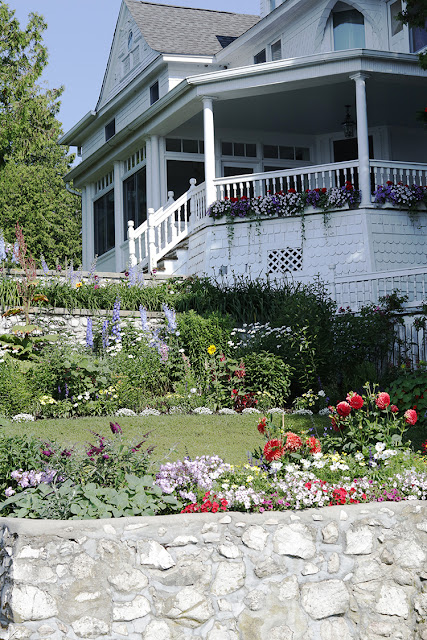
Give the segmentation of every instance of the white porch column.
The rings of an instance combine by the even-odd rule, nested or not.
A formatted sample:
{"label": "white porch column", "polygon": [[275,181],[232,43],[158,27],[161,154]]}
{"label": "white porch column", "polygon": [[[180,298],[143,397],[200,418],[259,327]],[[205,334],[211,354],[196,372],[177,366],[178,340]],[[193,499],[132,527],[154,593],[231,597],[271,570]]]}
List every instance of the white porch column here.
{"label": "white porch column", "polygon": [[349,77],[356,82],[356,102],[357,124],[358,157],[359,161],[359,186],[362,192],[361,207],[371,206],[371,186],[369,156],[369,144],[368,123],[367,110],[366,87],[365,83],[367,78],[369,78],[369,74],[360,72]]}
{"label": "white porch column", "polygon": [[121,244],[125,241],[123,217],[123,186],[122,182],[123,168],[123,163],[119,161],[114,161],[114,215],[115,237],[115,272],[121,272],[124,267],[122,256]]}
{"label": "white porch column", "polygon": [[82,265],[84,270],[89,270],[95,257],[94,238],[94,232],[93,197],[94,189],[92,184],[87,184],[82,190]]}
{"label": "white porch column", "polygon": [[156,212],[160,207],[160,188],[161,190],[160,181],[160,165],[159,142],[159,135],[151,135],[151,164],[152,186],[152,206]]}
{"label": "white porch column", "polygon": [[206,207],[209,207],[216,199],[216,193],[213,181],[215,177],[215,140],[214,131],[213,98],[211,97],[203,97],[204,140],[204,160],[205,174],[206,196]]}

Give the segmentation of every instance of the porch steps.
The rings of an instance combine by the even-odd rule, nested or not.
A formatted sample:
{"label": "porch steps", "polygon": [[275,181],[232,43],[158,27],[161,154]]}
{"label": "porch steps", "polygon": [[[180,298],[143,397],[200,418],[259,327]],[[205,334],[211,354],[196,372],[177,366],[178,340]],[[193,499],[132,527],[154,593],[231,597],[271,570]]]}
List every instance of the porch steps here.
{"label": "porch steps", "polygon": [[168,276],[183,276],[187,275],[188,244],[188,240],[186,239],[182,241],[160,260],[157,267],[157,271]]}

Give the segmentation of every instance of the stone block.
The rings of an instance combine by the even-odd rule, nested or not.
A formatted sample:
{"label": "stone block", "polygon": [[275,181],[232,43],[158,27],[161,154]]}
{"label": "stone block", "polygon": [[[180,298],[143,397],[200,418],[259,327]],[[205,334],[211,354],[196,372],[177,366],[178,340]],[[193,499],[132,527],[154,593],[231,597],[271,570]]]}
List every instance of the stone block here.
{"label": "stone block", "polygon": [[262,527],[257,525],[249,526],[242,536],[242,541],[245,546],[258,551],[262,551],[264,548],[269,535],[267,531]]}
{"label": "stone block", "polygon": [[301,602],[304,609],[313,619],[318,620],[332,616],[345,614],[349,610],[350,599],[349,594],[344,582],[337,580],[329,580],[316,583],[308,583],[301,586]]}
{"label": "stone block", "polygon": [[376,607],[376,611],[381,614],[385,615],[402,617],[406,619],[409,615],[409,604],[407,594],[404,588],[394,585],[385,584],[381,588],[379,598]]}
{"label": "stone block", "polygon": [[6,588],[2,593],[2,608],[8,607],[11,613],[12,619],[15,622],[37,621],[50,618],[56,616],[58,613],[57,605],[53,597],[48,593],[32,585],[24,585],[20,586],[14,585]]}
{"label": "stone block", "polygon": [[131,602],[121,603],[117,603],[113,605],[113,621],[117,622],[126,621],[131,621],[138,618],[142,618],[149,614],[151,610],[150,602],[143,596],[138,594]]}
{"label": "stone block", "polygon": [[73,630],[76,635],[83,638],[97,638],[100,636],[108,634],[110,630],[108,624],[103,620],[89,616],[85,616],[73,622],[72,625]]}
{"label": "stone block", "polygon": [[368,526],[360,526],[349,530],[346,533],[346,546],[345,553],[349,555],[366,555],[372,553],[374,545],[374,534]]}
{"label": "stone block", "polygon": [[195,628],[203,624],[212,617],[214,611],[211,603],[203,593],[192,587],[185,587],[176,594],[163,601],[160,605],[160,612],[166,617],[185,627],[191,628]]}
{"label": "stone block", "polygon": [[313,558],[316,554],[316,547],[314,543],[314,536],[312,530],[307,526],[301,523],[297,522],[289,525],[285,525],[279,526],[274,536],[273,544],[275,552],[281,555],[287,555],[304,559],[308,559]]}
{"label": "stone block", "polygon": [[164,547],[154,540],[146,540],[144,541],[138,541],[137,546],[137,550],[140,556],[140,564],[148,566],[157,569],[166,570],[172,568],[176,563]]}
{"label": "stone block", "polygon": [[219,596],[224,596],[237,590],[244,585],[246,572],[245,564],[242,562],[221,562],[218,566],[214,581],[212,585],[212,594]]}

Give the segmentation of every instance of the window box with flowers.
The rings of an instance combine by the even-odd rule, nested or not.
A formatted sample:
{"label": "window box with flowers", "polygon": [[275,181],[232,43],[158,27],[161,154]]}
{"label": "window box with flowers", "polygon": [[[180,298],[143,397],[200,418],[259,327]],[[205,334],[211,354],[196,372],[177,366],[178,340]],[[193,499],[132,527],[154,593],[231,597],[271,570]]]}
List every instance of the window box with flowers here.
{"label": "window box with flowers", "polygon": [[215,201],[208,209],[208,216],[216,221],[225,218],[230,230],[228,236],[231,243],[233,236],[232,223],[240,219],[254,220],[259,224],[262,219],[276,217],[287,217],[300,216],[303,236],[304,236],[304,217],[305,213],[324,211],[325,225],[327,221],[326,212],[339,208],[353,208],[357,206],[361,197],[360,191],[355,189],[351,182],[347,182],[341,187],[307,189],[305,192],[299,192],[292,188],[287,191],[282,191],[252,198],[242,197],[227,198]]}
{"label": "window box with flowers", "polygon": [[425,209],[427,204],[427,187],[420,186],[416,184],[409,185],[402,182],[396,184],[392,181],[387,181],[385,185],[378,186],[374,193],[374,202],[379,205],[387,207],[387,205],[393,208],[397,207],[407,209],[411,213],[421,209]]}

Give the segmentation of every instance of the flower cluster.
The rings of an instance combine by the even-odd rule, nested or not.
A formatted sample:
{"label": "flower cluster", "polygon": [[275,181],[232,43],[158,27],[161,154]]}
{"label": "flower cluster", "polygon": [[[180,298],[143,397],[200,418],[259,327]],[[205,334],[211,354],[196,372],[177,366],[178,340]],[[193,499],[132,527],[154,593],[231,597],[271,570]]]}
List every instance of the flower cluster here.
{"label": "flower cluster", "polygon": [[374,193],[375,198],[374,201],[381,205],[388,202],[397,206],[410,209],[414,209],[419,202],[427,202],[427,188],[415,184],[409,185],[400,182],[396,184],[392,181],[387,181],[385,186],[379,185]]}
{"label": "flower cluster", "polygon": [[355,189],[351,182],[347,181],[342,187],[321,188],[309,189],[301,193],[292,188],[288,190],[251,198],[244,196],[227,198],[213,203],[208,210],[208,216],[216,220],[225,217],[229,220],[240,218],[287,217],[302,214],[307,206],[311,206],[325,211],[334,208],[340,208],[347,205],[356,206],[360,200],[360,191]]}
{"label": "flower cluster", "polygon": [[213,495],[211,501],[211,495],[209,491],[203,496],[201,504],[198,504],[197,502],[187,505],[180,513],[193,513],[198,512],[205,513],[210,512],[215,513],[219,511],[226,511],[228,503],[227,500],[223,499],[216,500],[217,496]]}
{"label": "flower cluster", "polygon": [[172,462],[161,465],[155,483],[161,488],[164,493],[171,494],[176,490],[181,498],[196,502],[199,489],[210,491],[215,480],[233,468],[217,456],[201,456],[192,460],[188,457],[181,461]]}

